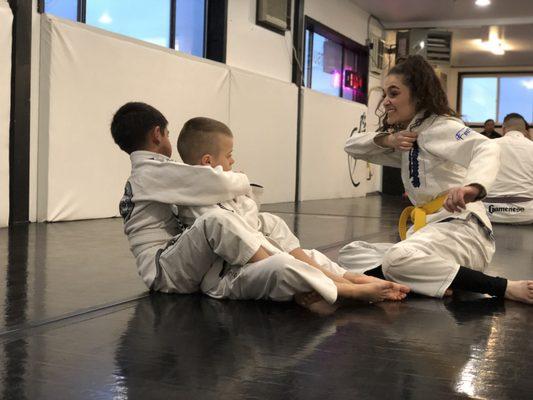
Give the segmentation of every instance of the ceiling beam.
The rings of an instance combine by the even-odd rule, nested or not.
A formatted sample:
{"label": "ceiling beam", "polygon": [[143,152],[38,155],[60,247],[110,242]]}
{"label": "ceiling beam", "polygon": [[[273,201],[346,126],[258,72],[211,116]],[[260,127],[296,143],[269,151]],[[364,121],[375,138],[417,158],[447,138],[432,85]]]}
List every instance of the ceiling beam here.
{"label": "ceiling beam", "polygon": [[483,26],[491,26],[495,25],[499,26],[510,25],[518,25],[533,24],[533,17],[526,17],[503,18],[485,19],[475,19],[453,20],[443,20],[421,21],[399,22],[393,22],[381,21],[386,29],[391,30],[415,28],[473,28]]}

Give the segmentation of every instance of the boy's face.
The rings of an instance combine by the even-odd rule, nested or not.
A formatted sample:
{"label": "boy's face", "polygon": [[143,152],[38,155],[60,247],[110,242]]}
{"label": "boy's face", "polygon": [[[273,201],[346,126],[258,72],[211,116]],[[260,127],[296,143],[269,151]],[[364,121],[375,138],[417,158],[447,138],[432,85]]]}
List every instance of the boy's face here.
{"label": "boy's face", "polygon": [[218,150],[218,155],[212,155],[210,164],[212,168],[221,165],[224,171],[228,171],[232,170],[232,166],[235,162],[232,155],[233,151],[233,138],[224,134],[217,134]]}

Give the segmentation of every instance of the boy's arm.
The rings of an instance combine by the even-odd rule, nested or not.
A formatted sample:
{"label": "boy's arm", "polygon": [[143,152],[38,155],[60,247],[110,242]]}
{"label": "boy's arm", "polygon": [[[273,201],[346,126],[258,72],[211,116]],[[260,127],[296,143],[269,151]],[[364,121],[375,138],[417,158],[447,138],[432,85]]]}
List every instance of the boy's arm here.
{"label": "boy's arm", "polygon": [[249,192],[249,182],[246,175],[229,171],[225,173],[220,166],[215,168],[207,166],[193,166],[172,161],[160,161],[147,159],[141,161],[132,172],[132,178],[137,184],[134,201],[150,200],[170,204],[176,204],[188,206],[206,206],[229,200]]}

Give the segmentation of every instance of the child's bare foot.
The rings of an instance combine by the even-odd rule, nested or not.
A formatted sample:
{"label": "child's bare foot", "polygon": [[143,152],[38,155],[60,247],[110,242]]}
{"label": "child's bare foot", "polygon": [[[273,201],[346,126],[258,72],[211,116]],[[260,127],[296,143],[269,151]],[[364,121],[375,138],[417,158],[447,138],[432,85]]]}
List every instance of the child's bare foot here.
{"label": "child's bare foot", "polygon": [[407,294],[395,289],[394,288],[394,284],[391,282],[380,280],[379,282],[375,282],[362,284],[338,284],[339,295],[346,298],[371,302],[378,302],[386,300],[395,300],[393,301],[403,300]]}
{"label": "child's bare foot", "polygon": [[[383,282],[390,282],[379,278],[362,274],[361,275],[348,272],[343,275],[343,277],[353,283],[358,284],[368,283]],[[393,282],[393,288],[396,290],[406,294],[410,292],[410,288],[407,286]]]}
{"label": "child's bare foot", "polygon": [[310,305],[323,299],[316,291],[312,291],[312,292],[305,293],[301,293],[297,294],[294,296],[296,303],[304,307],[308,307]]}
{"label": "child's bare foot", "polygon": [[301,306],[308,309],[313,312],[323,316],[330,315],[336,311],[339,305],[332,305],[328,303],[316,292],[311,292],[307,293],[296,294],[294,297],[295,302]]}
{"label": "child's bare foot", "polygon": [[505,294],[505,298],[511,300],[520,302],[528,304],[533,304],[533,281],[529,280],[513,281],[509,280],[507,284],[507,288]]}

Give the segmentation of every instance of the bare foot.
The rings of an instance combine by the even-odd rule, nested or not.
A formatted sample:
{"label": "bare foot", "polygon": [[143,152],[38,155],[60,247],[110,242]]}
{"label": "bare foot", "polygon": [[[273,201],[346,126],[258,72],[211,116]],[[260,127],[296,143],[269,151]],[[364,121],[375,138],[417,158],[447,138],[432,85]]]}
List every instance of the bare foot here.
{"label": "bare foot", "polygon": [[310,305],[323,299],[316,291],[312,291],[312,292],[305,293],[301,293],[297,294],[294,296],[296,303],[304,307],[308,307]]}
{"label": "bare foot", "polygon": [[[358,284],[366,283],[385,282],[390,282],[379,278],[362,274],[361,275],[348,272],[343,275],[343,277],[353,283]],[[401,292],[406,294],[410,292],[410,288],[407,286],[393,282],[393,289]]]}
{"label": "bare foot", "polygon": [[317,314],[324,316],[333,314],[337,309],[339,305],[333,305],[328,303],[316,292],[311,292],[307,293],[302,293],[294,295],[294,299],[296,303],[305,308]]}
{"label": "bare foot", "polygon": [[533,281],[529,280],[513,281],[509,280],[507,284],[507,288],[505,294],[505,298],[511,300],[520,302],[528,304],[533,304]]}
{"label": "bare foot", "polygon": [[338,291],[339,295],[346,298],[371,302],[378,302],[386,300],[392,300],[396,301],[403,300],[407,294],[395,289],[394,288],[394,284],[391,282],[381,280],[378,282],[359,284],[338,284]]}
{"label": "bare foot", "polygon": [[446,290],[444,294],[444,297],[451,297],[453,294],[453,290],[449,288],[449,289]]}

